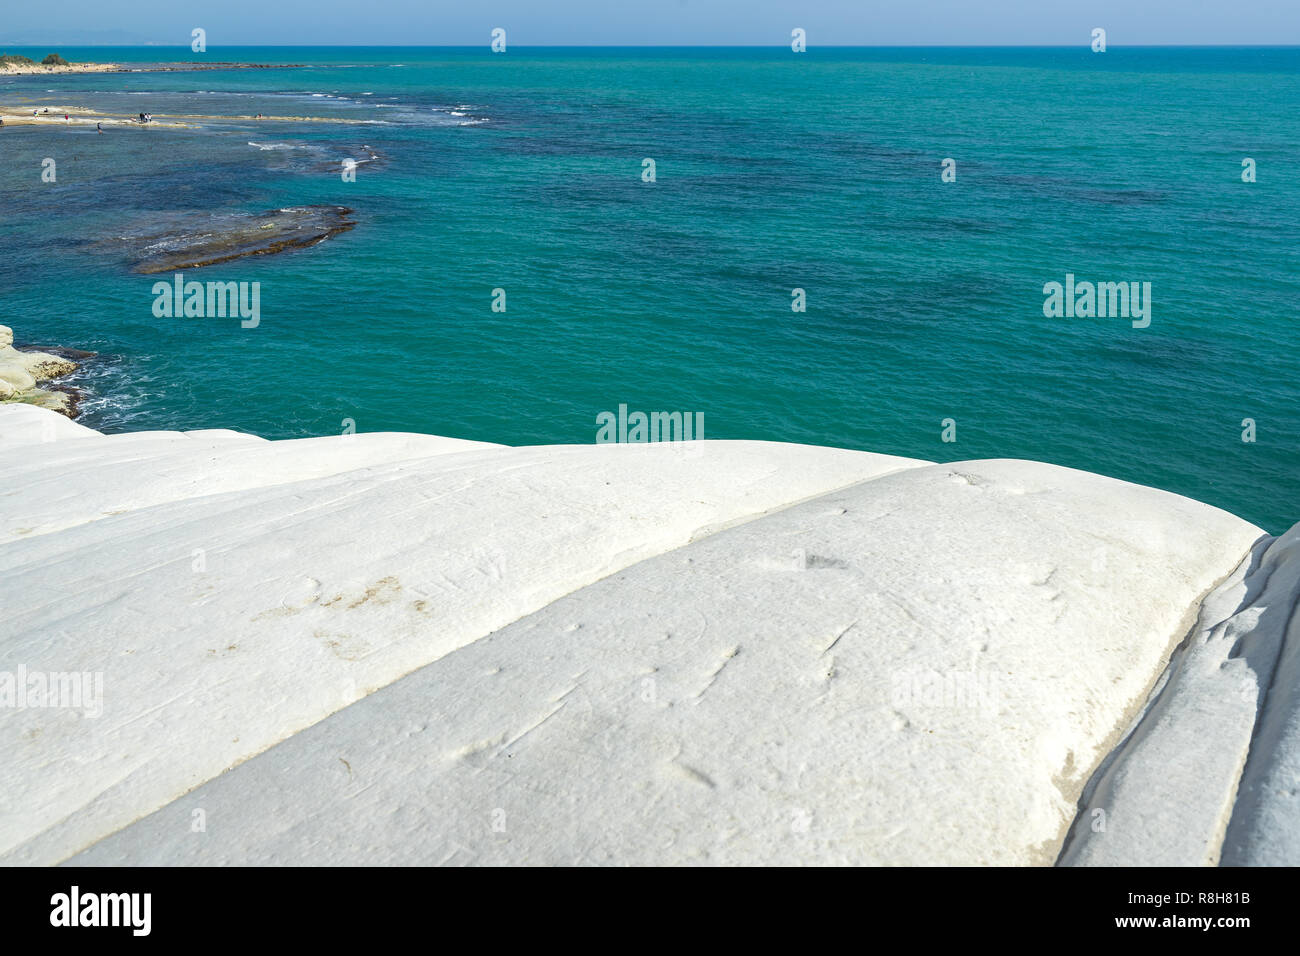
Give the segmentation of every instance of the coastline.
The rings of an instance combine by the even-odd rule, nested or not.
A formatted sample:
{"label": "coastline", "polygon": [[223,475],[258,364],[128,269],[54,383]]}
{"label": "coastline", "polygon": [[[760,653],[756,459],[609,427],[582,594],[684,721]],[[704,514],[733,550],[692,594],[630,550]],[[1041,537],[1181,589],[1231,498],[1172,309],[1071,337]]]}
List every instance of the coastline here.
{"label": "coastline", "polygon": [[[1300,529],[1295,508],[1292,330],[1285,321],[1287,176],[1239,180],[1233,155],[1169,147],[1230,123],[1239,73],[1200,77],[1203,110],[1182,112],[1184,83],[1134,83],[1121,71],[1035,88],[953,69],[943,97],[916,97],[934,74],[864,66],[876,96],[822,110],[841,73],[791,103],[786,66],[704,59],[693,82],[684,54],[656,75],[650,62],[550,64],[541,56],[518,75],[447,56],[419,66],[204,78],[11,81],[0,114],[11,126],[10,319],[36,341],[92,344],[102,357],[0,335],[0,585],[8,663],[0,674],[0,752],[12,783],[0,826],[0,865],[479,865],[484,864],[1117,866],[1300,865]],[[1115,268],[1165,289],[1153,330],[1039,316],[1041,279]],[[590,424],[630,407],[679,407],[735,440],[592,443]],[[1148,137],[1094,136],[1092,150],[1023,150],[1039,128],[1038,93],[1064,101],[1081,87],[1059,136],[1082,143],[1098,107],[1115,106],[1113,131],[1149,119]],[[82,704],[13,703],[29,674],[87,676]],[[1268,119],[1296,98],[1257,97],[1251,154],[1291,135]],[[477,110],[494,116],[488,137],[443,128]],[[197,113],[329,111],[373,120]],[[957,102],[1005,118],[993,137]],[[963,178],[939,183],[938,157],[952,153]],[[137,123],[131,105],[188,111]],[[642,151],[657,159],[661,180],[639,178]],[[349,180],[344,162],[364,154],[377,161]],[[560,97],[587,82],[617,96]],[[1233,302],[1240,320],[1227,323],[1206,302]],[[1233,263],[1243,233],[1259,245]],[[212,813],[211,840],[192,828]]]}
{"label": "coastline", "polygon": [[28,404],[56,412],[70,419],[77,418],[80,395],[76,390],[58,385],[56,381],[78,369],[78,363],[65,356],[43,351],[20,350],[13,347],[13,330],[0,324],[0,405],[12,403]]}
{"label": "coastline", "polygon": [[193,72],[227,70],[266,69],[288,69],[303,68],[305,64],[271,64],[228,62],[202,63],[163,62],[140,64],[95,63],[45,64],[20,65],[0,63],[0,76],[57,75],[65,74],[110,73]]}
{"label": "coastline", "polygon": [[205,122],[310,123],[349,125],[367,125],[367,121],[342,117],[284,116],[226,114],[171,114],[155,113],[149,122],[141,123],[135,115],[103,112],[80,106],[43,106],[34,114],[31,107],[18,107],[11,104],[0,104],[0,122],[4,127],[19,126],[94,126],[98,124],[109,127],[145,129],[155,128],[174,129],[204,129]]}

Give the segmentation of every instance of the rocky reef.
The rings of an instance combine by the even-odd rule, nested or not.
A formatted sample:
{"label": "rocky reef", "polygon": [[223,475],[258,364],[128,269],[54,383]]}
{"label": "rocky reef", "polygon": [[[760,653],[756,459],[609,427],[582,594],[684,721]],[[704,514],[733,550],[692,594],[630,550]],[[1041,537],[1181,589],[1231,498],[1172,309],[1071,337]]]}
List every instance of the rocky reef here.
{"label": "rocky reef", "polygon": [[310,247],[357,225],[350,217],[353,210],[347,207],[330,205],[309,205],[276,209],[258,213],[230,212],[185,212],[168,215],[153,214],[140,231],[123,237],[128,242],[136,273],[151,274],[203,267],[251,256],[274,254],[290,249]]}

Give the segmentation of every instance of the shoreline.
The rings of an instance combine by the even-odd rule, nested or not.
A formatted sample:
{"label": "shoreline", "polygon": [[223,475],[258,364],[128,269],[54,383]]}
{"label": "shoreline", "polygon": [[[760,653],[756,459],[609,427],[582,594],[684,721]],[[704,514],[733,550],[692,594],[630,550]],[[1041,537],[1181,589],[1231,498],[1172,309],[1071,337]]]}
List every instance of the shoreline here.
{"label": "shoreline", "polygon": [[57,65],[49,65],[37,63],[30,65],[0,64],[0,76],[43,76],[67,74],[105,73],[198,72],[224,70],[266,69],[303,69],[306,64],[272,64],[228,62],[208,63],[163,62],[128,65],[113,63],[76,63]]}
{"label": "shoreline", "polygon": [[191,114],[175,114],[153,113],[150,122],[141,123],[135,114],[109,113],[78,106],[41,107],[39,112],[33,113],[32,108],[0,103],[0,127],[23,126],[93,126],[100,124],[106,127],[128,128],[205,129],[205,123],[192,121],[265,123],[269,122],[304,123],[320,123],[346,125],[370,125],[375,121],[338,117],[245,115]]}
{"label": "shoreline", "polygon": [[79,389],[57,384],[57,380],[75,372],[80,365],[68,355],[90,357],[94,353],[84,353],[79,350],[61,348],[56,351],[66,354],[13,348],[13,329],[0,324],[0,406],[11,404],[28,404],[56,412],[73,420],[79,415],[79,405],[83,396]]}

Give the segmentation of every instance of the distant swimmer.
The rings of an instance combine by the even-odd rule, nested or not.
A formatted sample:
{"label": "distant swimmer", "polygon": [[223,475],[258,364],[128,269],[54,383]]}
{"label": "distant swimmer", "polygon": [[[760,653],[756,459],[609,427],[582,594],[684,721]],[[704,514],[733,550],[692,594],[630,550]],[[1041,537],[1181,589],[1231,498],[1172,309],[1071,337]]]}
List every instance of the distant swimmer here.
{"label": "distant swimmer", "polygon": [[97,123],[97,132],[101,134],[103,133],[102,127],[102,123]]}

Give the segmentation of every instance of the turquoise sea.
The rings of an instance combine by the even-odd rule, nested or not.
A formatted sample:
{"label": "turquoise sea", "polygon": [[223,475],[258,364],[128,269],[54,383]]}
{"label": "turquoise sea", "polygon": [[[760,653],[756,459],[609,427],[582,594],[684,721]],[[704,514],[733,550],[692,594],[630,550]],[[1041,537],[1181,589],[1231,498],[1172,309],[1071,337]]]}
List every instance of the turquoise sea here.
{"label": "turquoise sea", "polygon": [[[303,68],[0,78],[2,107],[86,106],[117,113],[302,116],[361,122],[205,121],[202,130],[7,127],[0,131],[0,318],[23,342],[99,351],[76,379],[88,392],[82,421],[105,430],[236,428],[275,438],[392,429],[509,443],[594,442],[597,414],[618,409],[703,413],[705,437],[809,442],[939,460],[1003,457],[1040,459],[1172,490],[1231,510],[1277,534],[1300,517],[1300,48],[924,49],[511,49],[499,55],[483,49],[390,48],[58,49],[68,60],[131,63],[197,59],[307,65]],[[245,330],[234,318],[155,319],[152,276],[134,274],[120,236],[161,224],[316,203],[351,206],[357,227],[312,248],[207,267],[186,278],[260,283],[260,327]],[[1136,330],[1126,318],[1045,318],[1043,286],[1070,273],[1082,280],[1152,283],[1151,326]],[[341,158],[373,154],[350,184],[340,174]],[[41,182],[43,159],[56,159],[57,182]],[[956,159],[956,182],[940,181],[943,159]],[[1257,182],[1242,182],[1242,159],[1256,160]],[[806,290],[807,311],[791,311],[793,288]],[[506,289],[506,312],[492,311],[494,288]],[[656,182],[642,182],[643,159],[655,160]],[[955,421],[956,443],[942,442],[943,419]],[[1241,440],[1245,418],[1256,421],[1256,442]],[[38,58],[52,50],[8,49]]]}

